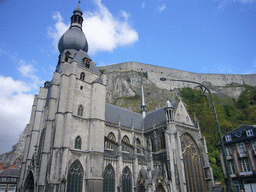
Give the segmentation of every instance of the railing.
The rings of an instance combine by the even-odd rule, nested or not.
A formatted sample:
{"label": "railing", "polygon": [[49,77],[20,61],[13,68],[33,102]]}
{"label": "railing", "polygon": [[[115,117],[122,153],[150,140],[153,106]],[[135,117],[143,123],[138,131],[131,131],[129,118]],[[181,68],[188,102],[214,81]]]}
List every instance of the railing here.
{"label": "railing", "polygon": [[240,172],[239,175],[242,176],[246,176],[253,175],[253,172],[251,171],[247,171],[249,172]]}
{"label": "railing", "polygon": [[245,152],[239,152],[239,156],[240,158],[245,157],[247,157],[247,153]]}

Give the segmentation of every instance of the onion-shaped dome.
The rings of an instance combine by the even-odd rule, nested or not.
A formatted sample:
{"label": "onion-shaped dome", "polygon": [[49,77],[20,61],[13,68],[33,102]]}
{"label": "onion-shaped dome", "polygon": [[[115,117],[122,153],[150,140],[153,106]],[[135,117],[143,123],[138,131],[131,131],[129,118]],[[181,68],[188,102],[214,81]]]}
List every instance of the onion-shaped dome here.
{"label": "onion-shaped dome", "polygon": [[59,52],[61,53],[66,49],[74,49],[78,51],[81,49],[82,50],[86,52],[88,52],[88,44],[85,36],[83,32],[83,31],[78,28],[74,27],[72,27],[66,31],[60,39],[58,45]]}
{"label": "onion-shaped dome", "polygon": [[68,49],[74,49],[78,51],[81,50],[88,52],[88,45],[87,40],[82,30],[82,24],[83,20],[82,15],[83,14],[81,9],[80,8],[80,1],[78,5],[78,7],[72,12],[74,13],[72,17],[71,18],[71,24],[70,28],[66,31],[60,39],[58,45],[59,52],[61,53],[65,50]]}

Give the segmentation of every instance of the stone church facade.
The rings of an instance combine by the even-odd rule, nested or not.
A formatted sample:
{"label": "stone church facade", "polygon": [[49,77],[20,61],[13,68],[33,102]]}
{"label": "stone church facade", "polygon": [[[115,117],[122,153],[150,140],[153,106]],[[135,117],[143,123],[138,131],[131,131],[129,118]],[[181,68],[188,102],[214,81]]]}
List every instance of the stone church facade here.
{"label": "stone church facade", "polygon": [[170,192],[196,192],[211,191],[214,182],[211,168],[208,160],[206,143],[201,134],[198,120],[190,117],[182,100],[172,103],[167,101],[165,106],[147,114],[142,86],[141,105],[141,114],[117,107],[105,102],[106,88],[106,76],[99,71],[88,55],[88,44],[82,29],[83,18],[79,4],[71,18],[71,26],[61,38],[58,45],[60,53],[58,64],[52,80],[45,82],[44,87],[40,88],[39,94],[35,95],[30,121],[28,125],[29,131],[27,138],[21,169],[20,179],[17,187],[18,191],[77,192],[94,192],[98,191],[111,192],[145,192],[161,191]]}

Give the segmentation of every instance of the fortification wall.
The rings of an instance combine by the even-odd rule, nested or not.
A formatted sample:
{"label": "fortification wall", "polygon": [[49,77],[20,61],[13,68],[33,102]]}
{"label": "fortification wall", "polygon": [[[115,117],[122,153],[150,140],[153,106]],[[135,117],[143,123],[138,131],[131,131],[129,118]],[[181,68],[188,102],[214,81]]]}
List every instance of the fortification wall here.
{"label": "fortification wall", "polygon": [[206,82],[210,83],[214,86],[225,86],[232,83],[237,83],[242,85],[245,84],[253,86],[256,86],[256,74],[247,75],[225,74],[210,74],[196,73],[185,71],[174,69],[146,64],[134,62],[126,62],[124,63],[117,64],[106,66],[99,67],[98,66],[99,70],[104,70],[109,72],[112,71],[122,72],[127,71],[146,72],[148,75],[148,79],[155,83],[159,87],[165,89],[169,89],[187,87],[194,87],[197,85],[186,83],[180,82],[160,81],[161,77],[172,79],[179,79],[199,82],[200,83]]}

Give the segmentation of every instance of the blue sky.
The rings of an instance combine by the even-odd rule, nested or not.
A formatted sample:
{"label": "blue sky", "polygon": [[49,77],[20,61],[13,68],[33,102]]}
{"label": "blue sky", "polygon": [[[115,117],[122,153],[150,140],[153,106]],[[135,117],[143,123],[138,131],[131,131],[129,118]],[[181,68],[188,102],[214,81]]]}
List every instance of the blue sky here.
{"label": "blue sky", "polygon": [[[183,70],[199,73],[256,74],[256,2],[252,0],[128,0],[82,0],[81,7],[84,13],[83,29],[89,44],[89,54],[92,59],[99,66],[131,61],[139,62]],[[77,1],[65,0],[46,1],[32,0],[0,0],[0,14],[1,18],[0,25],[0,90],[0,154],[11,150],[11,146],[17,142],[20,134],[28,122],[34,95],[46,80],[51,80],[54,71],[58,60],[57,44],[60,37],[68,28],[73,11],[77,6]]]}

